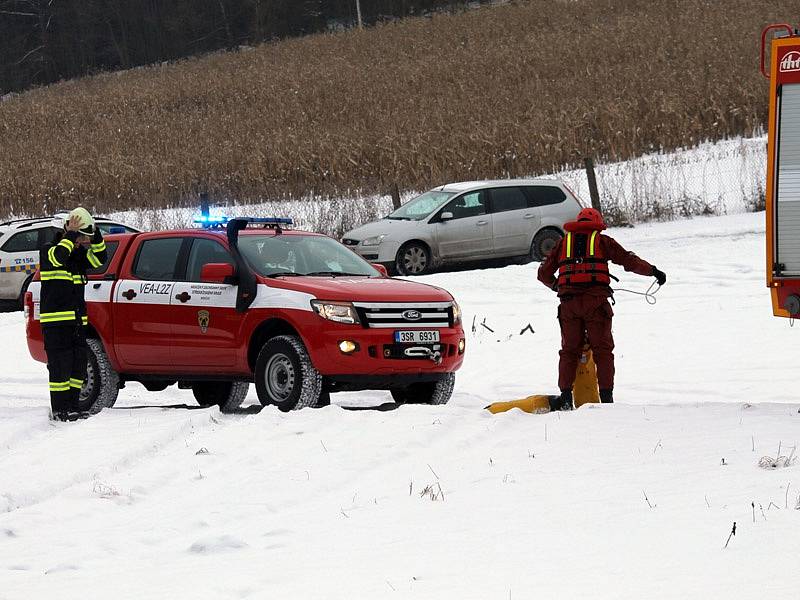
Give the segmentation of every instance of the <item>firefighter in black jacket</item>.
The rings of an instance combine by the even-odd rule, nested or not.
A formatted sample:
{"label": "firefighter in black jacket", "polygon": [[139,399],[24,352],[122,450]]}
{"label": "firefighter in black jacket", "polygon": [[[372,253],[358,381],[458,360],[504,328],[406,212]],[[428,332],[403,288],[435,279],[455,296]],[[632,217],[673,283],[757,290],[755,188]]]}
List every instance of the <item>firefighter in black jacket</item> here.
{"label": "firefighter in black jacket", "polygon": [[87,269],[100,267],[107,258],[106,245],[90,214],[86,209],[79,207],[70,212],[61,236],[43,248],[40,253],[40,275],[41,281],[40,320],[48,362],[49,382],[52,416],[54,420],[70,420],[87,415],[81,413],[78,403],[81,389],[86,376],[88,352],[86,343],[85,330],[88,320],[84,295]]}

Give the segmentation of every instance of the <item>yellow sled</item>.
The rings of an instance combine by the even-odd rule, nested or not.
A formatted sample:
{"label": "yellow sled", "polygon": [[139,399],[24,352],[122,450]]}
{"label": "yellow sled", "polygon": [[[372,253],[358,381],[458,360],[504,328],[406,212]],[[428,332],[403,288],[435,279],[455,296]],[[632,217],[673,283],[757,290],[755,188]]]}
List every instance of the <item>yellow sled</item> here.
{"label": "yellow sled", "polygon": [[[576,378],[573,388],[573,401],[576,408],[588,403],[599,403],[599,395],[596,368],[591,350],[587,344],[584,348],[579,361],[576,373]],[[522,399],[493,403],[485,408],[494,414],[518,408],[528,413],[538,414],[550,412],[560,396],[544,395],[533,395]]]}

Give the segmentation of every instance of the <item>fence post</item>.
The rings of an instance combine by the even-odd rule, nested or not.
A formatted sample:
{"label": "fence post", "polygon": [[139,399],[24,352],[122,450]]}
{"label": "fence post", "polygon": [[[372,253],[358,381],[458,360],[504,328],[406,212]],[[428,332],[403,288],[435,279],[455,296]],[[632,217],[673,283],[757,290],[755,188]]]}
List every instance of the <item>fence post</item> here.
{"label": "fence post", "polygon": [[398,184],[395,182],[392,183],[390,193],[391,193],[392,201],[394,209],[398,209],[401,205],[401,201]]}
{"label": "fence post", "polygon": [[602,209],[596,179],[593,159],[590,156],[585,159],[585,165],[589,188],[592,207],[602,213]]}
{"label": "fence post", "polygon": [[201,192],[200,194],[201,214],[204,216],[209,216],[209,205],[208,192]]}

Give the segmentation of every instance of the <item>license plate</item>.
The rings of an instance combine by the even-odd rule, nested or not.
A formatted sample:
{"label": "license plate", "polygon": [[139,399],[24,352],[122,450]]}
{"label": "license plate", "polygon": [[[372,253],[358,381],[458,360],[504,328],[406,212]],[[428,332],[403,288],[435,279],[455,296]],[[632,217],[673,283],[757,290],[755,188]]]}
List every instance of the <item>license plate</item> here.
{"label": "license plate", "polygon": [[440,341],[439,330],[409,330],[407,331],[394,331],[394,339],[396,343],[404,343],[423,344],[436,343]]}

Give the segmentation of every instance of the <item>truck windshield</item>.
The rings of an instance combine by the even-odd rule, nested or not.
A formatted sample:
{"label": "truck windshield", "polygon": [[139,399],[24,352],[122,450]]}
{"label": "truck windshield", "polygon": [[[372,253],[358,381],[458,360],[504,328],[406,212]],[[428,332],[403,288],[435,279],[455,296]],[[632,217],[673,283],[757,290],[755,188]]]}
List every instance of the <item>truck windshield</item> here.
{"label": "truck windshield", "polygon": [[451,192],[436,191],[432,190],[425,193],[411,200],[387,216],[386,219],[399,220],[410,220],[419,221],[424,219],[444,204],[444,203],[455,194]]}
{"label": "truck windshield", "polygon": [[353,252],[332,239],[324,236],[300,235],[240,235],[238,244],[240,251],[255,272],[265,277],[290,276],[352,276],[381,277],[380,273],[368,263]]}

